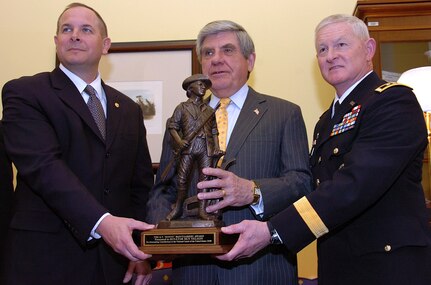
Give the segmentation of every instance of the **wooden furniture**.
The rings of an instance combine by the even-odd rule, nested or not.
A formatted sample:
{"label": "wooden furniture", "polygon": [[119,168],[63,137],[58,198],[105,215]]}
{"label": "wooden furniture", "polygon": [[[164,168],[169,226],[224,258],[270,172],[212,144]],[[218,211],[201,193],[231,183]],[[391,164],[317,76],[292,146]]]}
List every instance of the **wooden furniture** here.
{"label": "wooden furniture", "polygon": [[[361,19],[367,24],[370,35],[376,40],[377,44],[376,54],[373,59],[374,70],[384,79],[388,81],[397,81],[400,75],[407,70],[418,67],[431,65],[431,1],[419,0],[358,0],[354,11],[354,15]],[[428,149],[424,160],[423,183],[427,207],[430,211],[430,227],[431,225],[431,203],[430,164],[429,153]]]}
{"label": "wooden furniture", "polygon": [[[370,34],[377,42],[377,47],[376,54],[373,60],[375,71],[386,80],[391,81],[396,81],[401,73],[409,69],[426,65],[431,65],[431,1],[417,0],[358,0],[354,11],[354,15],[361,19],[367,24]],[[428,55],[424,54],[428,51]]]}

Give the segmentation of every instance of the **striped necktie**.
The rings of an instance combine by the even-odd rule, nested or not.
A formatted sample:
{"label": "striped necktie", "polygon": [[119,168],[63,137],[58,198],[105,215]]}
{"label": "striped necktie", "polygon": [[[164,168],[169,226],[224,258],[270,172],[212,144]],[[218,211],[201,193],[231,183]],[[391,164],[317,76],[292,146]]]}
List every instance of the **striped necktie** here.
{"label": "striped necktie", "polygon": [[106,139],[106,121],[105,116],[102,105],[100,101],[97,97],[96,95],[96,91],[91,85],[87,85],[85,89],[84,90],[89,96],[89,101],[88,99],[87,105],[98,127],[103,138],[104,139]]}

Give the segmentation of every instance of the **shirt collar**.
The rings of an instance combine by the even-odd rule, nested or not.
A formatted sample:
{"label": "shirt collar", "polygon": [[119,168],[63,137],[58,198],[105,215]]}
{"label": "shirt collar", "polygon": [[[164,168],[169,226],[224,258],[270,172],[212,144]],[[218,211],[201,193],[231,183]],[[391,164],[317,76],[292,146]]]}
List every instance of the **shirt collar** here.
{"label": "shirt collar", "polygon": [[334,104],[338,101],[339,101],[340,105],[344,100],[351,92],[363,79],[369,75],[372,71],[370,71],[360,79],[345,91],[342,95],[343,96],[338,97],[336,93],[335,95]]}
{"label": "shirt collar", "polygon": [[[242,109],[248,94],[249,88],[247,84],[244,84],[238,91],[231,96],[229,97],[234,104],[235,104],[237,108]],[[212,95],[209,104],[213,109],[216,107],[220,100],[220,98],[216,97],[213,93]]]}
{"label": "shirt collar", "polygon": [[[80,93],[82,93],[88,84],[78,76],[66,68],[64,65],[60,64],[59,67],[74,84],[77,88]],[[99,73],[94,81],[89,84],[96,90],[97,94],[104,94],[102,93],[102,89],[101,78],[100,73]]]}

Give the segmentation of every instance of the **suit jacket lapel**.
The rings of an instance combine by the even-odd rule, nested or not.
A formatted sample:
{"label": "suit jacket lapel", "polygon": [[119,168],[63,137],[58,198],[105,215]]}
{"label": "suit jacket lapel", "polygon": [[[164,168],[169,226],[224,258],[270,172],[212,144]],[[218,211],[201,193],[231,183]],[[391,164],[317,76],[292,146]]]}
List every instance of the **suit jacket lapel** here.
{"label": "suit jacket lapel", "polygon": [[314,148],[318,148],[321,144],[329,138],[330,130],[331,130],[334,123],[334,121],[331,117],[332,111],[332,107],[333,103],[332,102],[328,110],[322,114],[316,126],[316,133],[315,135],[316,145],[313,145]]}
{"label": "suit jacket lapel", "polygon": [[116,92],[112,92],[114,91],[102,81],[102,86],[105,92],[107,100],[107,121],[106,125],[107,129],[106,142],[108,148],[113,142],[119,125],[123,117],[121,114],[125,111],[122,105],[121,99]]}
{"label": "suit jacket lapel", "polygon": [[59,98],[75,112],[89,127],[102,141],[104,141],[96,124],[85,102],[76,87],[73,83],[59,68],[55,68],[51,73],[50,78],[51,76],[52,85]]}
{"label": "suit jacket lapel", "polygon": [[255,91],[251,88],[250,88],[245,102],[236,123],[230,138],[226,151],[226,155],[224,161],[228,161],[236,157],[241,148],[245,142],[248,136],[264,115],[268,108],[266,100]]}
{"label": "suit jacket lapel", "polygon": [[104,141],[95,121],[88,108],[87,105],[76,87],[73,83],[61,69],[57,67],[52,71],[50,76],[51,78],[52,86],[60,99],[67,105],[69,106],[71,110],[75,112],[78,116],[82,118],[83,122],[99,137],[101,141],[105,142]]}

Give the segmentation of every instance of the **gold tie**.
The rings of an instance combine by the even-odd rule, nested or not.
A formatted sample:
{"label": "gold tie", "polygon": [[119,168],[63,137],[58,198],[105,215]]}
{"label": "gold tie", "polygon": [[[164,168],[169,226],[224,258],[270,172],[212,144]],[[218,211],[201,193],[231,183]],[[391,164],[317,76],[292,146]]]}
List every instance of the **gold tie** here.
{"label": "gold tie", "polygon": [[[226,151],[226,148],[227,133],[228,127],[228,116],[227,109],[226,109],[229,104],[231,100],[228,98],[224,98],[220,99],[220,105],[216,112],[216,119],[219,136],[218,134],[219,144],[220,150]],[[219,168],[223,159],[220,159],[218,164]]]}

